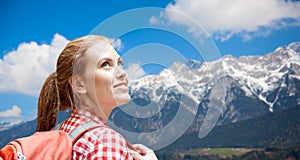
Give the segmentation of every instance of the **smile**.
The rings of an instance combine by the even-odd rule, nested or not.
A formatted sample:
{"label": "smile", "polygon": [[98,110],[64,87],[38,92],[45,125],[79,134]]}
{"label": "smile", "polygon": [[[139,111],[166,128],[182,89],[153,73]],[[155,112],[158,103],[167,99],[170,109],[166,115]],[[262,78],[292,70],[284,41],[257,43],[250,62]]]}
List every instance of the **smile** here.
{"label": "smile", "polygon": [[127,83],[123,82],[122,82],[120,83],[119,83],[113,86],[113,88],[125,88],[123,89],[127,88]]}

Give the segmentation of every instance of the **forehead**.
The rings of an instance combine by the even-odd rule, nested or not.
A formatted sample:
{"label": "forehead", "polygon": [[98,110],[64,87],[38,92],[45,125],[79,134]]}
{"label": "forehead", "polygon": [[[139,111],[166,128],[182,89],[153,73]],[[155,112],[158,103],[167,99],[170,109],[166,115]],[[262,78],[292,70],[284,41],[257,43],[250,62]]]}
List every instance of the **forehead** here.
{"label": "forehead", "polygon": [[119,58],[119,56],[118,54],[112,46],[113,45],[106,43],[108,42],[99,41],[94,43],[88,48],[86,52],[87,60],[91,62],[97,63],[100,60],[105,58],[109,58],[113,60]]}

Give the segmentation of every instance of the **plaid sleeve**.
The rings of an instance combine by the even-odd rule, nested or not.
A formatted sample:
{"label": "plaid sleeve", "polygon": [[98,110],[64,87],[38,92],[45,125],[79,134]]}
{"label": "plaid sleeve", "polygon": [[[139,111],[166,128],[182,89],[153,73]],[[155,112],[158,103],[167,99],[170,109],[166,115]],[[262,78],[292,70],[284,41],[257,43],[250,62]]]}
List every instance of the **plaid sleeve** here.
{"label": "plaid sleeve", "polygon": [[125,140],[120,134],[110,128],[102,129],[97,128],[88,132],[75,143],[73,150],[73,159],[79,159],[100,160],[131,160],[133,159],[131,154],[130,153]]}

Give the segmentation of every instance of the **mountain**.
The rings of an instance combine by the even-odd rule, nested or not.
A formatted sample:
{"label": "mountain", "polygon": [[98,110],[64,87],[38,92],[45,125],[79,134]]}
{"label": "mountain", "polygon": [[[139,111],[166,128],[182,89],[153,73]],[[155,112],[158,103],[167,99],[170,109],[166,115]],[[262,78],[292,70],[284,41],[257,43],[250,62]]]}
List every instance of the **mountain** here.
{"label": "mountain", "polygon": [[27,123],[25,122],[30,121],[34,119],[34,117],[25,117],[22,116],[18,117],[0,117],[0,132],[4,130],[6,130],[14,126],[21,125],[23,123]]}
{"label": "mountain", "polygon": [[11,127],[21,123],[23,122],[21,121],[12,122],[8,121],[3,121],[1,122],[0,123],[0,132],[7,129],[11,128]]}
{"label": "mountain", "polygon": [[[156,150],[167,146],[182,136],[187,135],[197,135],[197,138],[203,139],[211,133],[215,127],[219,127],[237,124],[250,120],[254,120],[258,123],[263,120],[257,117],[280,113],[291,108],[299,108],[300,104],[300,42],[294,42],[287,46],[280,47],[271,53],[261,56],[244,56],[236,58],[230,55],[225,56],[215,61],[207,62],[202,62],[195,60],[189,60],[185,62],[176,62],[169,68],[164,69],[157,75],[150,75],[130,82],[130,94],[132,98],[131,102],[114,110],[110,118],[110,125],[133,143],[144,143]],[[9,134],[8,130],[0,132],[1,142],[3,134],[9,137],[10,133]],[[256,132],[258,137],[265,137],[258,134],[263,132]],[[288,120],[288,113],[286,117],[280,117]],[[276,124],[276,119],[273,119],[273,123]],[[15,134],[20,131],[13,130]],[[284,129],[284,125],[279,127]],[[251,125],[246,122],[245,125]]]}
{"label": "mountain", "polygon": [[33,120],[18,124],[8,129],[1,131],[0,134],[1,139],[0,140],[0,148],[4,147],[7,143],[15,139],[23,137],[28,136],[34,133],[36,125],[36,120]]}
{"label": "mountain", "polygon": [[274,147],[287,148],[293,146],[300,146],[300,120],[299,116],[300,112],[300,107],[295,107],[282,110],[275,112],[271,112],[267,114],[259,116],[255,118],[215,127],[205,138],[200,139],[198,133],[189,133],[185,134],[177,140],[171,145],[157,152],[162,152],[160,153],[169,152],[190,150],[194,148],[228,148],[226,147],[235,148],[267,148]]}
{"label": "mountain", "polygon": [[[215,61],[209,62],[200,62],[195,60],[191,60],[186,62],[176,62],[169,68],[163,70],[160,74],[148,76],[140,79],[131,81],[130,93],[133,99],[132,103],[122,106],[112,114],[113,127],[132,141],[145,143],[152,147],[157,148],[156,143],[161,142],[167,143],[179,137],[184,133],[198,133],[200,138],[204,138],[216,126],[225,125],[251,119],[267,114],[280,111],[286,109],[300,106],[300,42],[296,42],[286,46],[278,47],[274,52],[261,56],[243,56],[238,58],[228,55]],[[172,130],[172,134],[166,132],[166,130]],[[142,134],[132,134],[132,132],[137,133]]]}

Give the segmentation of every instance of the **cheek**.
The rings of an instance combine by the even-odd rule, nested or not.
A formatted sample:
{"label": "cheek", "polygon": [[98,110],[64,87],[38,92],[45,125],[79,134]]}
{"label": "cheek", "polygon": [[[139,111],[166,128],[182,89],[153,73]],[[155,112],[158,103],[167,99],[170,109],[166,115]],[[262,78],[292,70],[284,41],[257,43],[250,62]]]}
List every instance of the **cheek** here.
{"label": "cheek", "polygon": [[107,73],[100,72],[96,72],[95,77],[95,84],[96,92],[105,92],[102,94],[107,94],[107,92],[111,92],[112,84],[112,75],[111,75]]}

